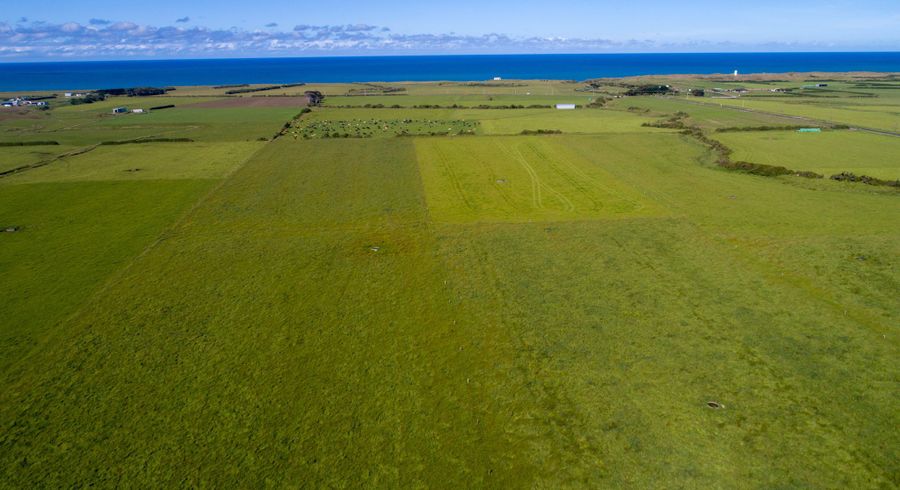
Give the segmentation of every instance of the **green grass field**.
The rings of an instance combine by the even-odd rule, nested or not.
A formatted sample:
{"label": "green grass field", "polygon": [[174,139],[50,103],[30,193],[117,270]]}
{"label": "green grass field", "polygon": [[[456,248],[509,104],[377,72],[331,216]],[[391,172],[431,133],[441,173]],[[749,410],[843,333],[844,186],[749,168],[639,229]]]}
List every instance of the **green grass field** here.
{"label": "green grass field", "polygon": [[374,116],[367,119],[319,119],[307,118],[294,124],[288,135],[296,138],[311,139],[350,137],[357,138],[441,135],[475,135],[478,129],[477,121],[405,118],[407,119],[381,119]]}
{"label": "green grass field", "polygon": [[900,180],[900,167],[896,162],[900,157],[900,138],[875,134],[846,131],[833,131],[818,133],[800,133],[793,131],[770,131],[768,132],[744,132],[716,134],[716,138],[735,150],[735,158],[745,160],[773,165],[789,165],[792,169],[813,171],[828,176],[845,171],[890,180]]}
{"label": "green grass field", "polygon": [[714,101],[726,106],[739,107],[794,116],[798,116],[844,124],[896,132],[900,131],[900,105],[894,105],[874,110],[870,107],[838,104],[832,102],[828,104],[819,104],[794,100],[777,101],[748,99],[723,99]]}
{"label": "green grass field", "polygon": [[188,143],[160,143],[100,146],[86,153],[66,158],[48,165],[7,177],[0,185],[8,183],[136,180],[198,179],[215,179],[225,177],[265,144],[260,142]]}
{"label": "green grass field", "polygon": [[[654,97],[624,97],[601,109],[380,109],[319,107],[295,120],[296,108],[176,108],[146,115],[106,116],[100,108],[52,108],[45,116],[0,120],[0,141],[59,139],[64,146],[0,147],[0,170],[57,152],[91,150],[0,178],[0,488],[112,487],[883,488],[900,486],[900,405],[897,397],[900,309],[900,195],[897,188],[793,176],[765,177],[721,168],[709,147],[692,135],[641,125],[686,111],[685,123],[730,147],[733,159],[792,168],[898,178],[895,136],[846,130],[809,134],[782,131],[714,132],[721,127],[796,124],[794,119]],[[426,121],[466,121],[477,135],[393,137],[397,131],[366,138],[292,138],[297,128],[360,120],[424,131]],[[436,104],[448,97],[517,96],[520,89],[551,98],[582,85],[534,81],[523,85],[401,84],[410,95]],[[96,146],[99,142],[162,135],[196,141]],[[224,89],[178,87],[179,94],[219,96]],[[891,122],[888,99],[865,110]],[[359,84],[316,87],[345,95]],[[519,135],[538,128],[563,134]],[[850,82],[834,89],[864,90]]]}
{"label": "green grass field", "polygon": [[[653,158],[652,154],[637,154],[625,150],[619,141],[612,142],[606,151],[590,160],[566,150],[572,140],[558,137],[519,136],[507,138],[472,138],[456,141],[433,138],[417,140],[416,148],[431,218],[441,222],[497,221],[501,222],[556,221],[643,216],[658,214],[659,210],[653,203],[642,198],[638,190],[608,175],[603,168],[606,162],[614,160]],[[675,138],[645,139],[656,147],[675,146]],[[618,136],[606,140],[621,140]]]}

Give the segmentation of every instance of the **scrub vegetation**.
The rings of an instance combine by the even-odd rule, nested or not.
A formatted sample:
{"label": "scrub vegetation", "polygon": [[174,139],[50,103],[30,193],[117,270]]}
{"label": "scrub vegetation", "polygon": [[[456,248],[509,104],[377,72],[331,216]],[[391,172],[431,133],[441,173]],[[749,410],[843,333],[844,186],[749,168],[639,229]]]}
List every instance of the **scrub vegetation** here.
{"label": "scrub vegetation", "polygon": [[[0,117],[0,475],[1,488],[111,487],[870,488],[900,487],[900,403],[896,394],[900,353],[900,189],[882,183],[900,178],[898,134],[900,82],[833,74],[825,95],[794,76],[743,81],[739,95],[734,80],[678,77],[574,82],[557,81],[190,87],[147,97],[111,96],[86,105],[50,98],[50,110]],[[236,103],[228,99],[249,98],[260,90],[280,97],[322,92],[322,105]],[[577,103],[576,110],[472,108]],[[166,110],[113,115],[111,108],[138,103]],[[820,133],[798,133],[800,127],[824,128]]]}

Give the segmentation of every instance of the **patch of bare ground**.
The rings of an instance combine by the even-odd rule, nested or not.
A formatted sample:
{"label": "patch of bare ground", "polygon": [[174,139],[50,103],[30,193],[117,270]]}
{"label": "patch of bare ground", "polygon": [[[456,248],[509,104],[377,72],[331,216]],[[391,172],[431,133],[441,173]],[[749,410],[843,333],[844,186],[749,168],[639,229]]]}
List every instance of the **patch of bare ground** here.
{"label": "patch of bare ground", "polygon": [[304,107],[308,105],[308,100],[306,96],[263,96],[261,97],[234,97],[202,102],[190,105],[191,108],[241,108],[245,107],[249,108],[272,107]]}
{"label": "patch of bare ground", "polygon": [[12,108],[4,108],[0,108],[0,121],[20,119],[39,119],[40,115],[38,112],[30,109]]}

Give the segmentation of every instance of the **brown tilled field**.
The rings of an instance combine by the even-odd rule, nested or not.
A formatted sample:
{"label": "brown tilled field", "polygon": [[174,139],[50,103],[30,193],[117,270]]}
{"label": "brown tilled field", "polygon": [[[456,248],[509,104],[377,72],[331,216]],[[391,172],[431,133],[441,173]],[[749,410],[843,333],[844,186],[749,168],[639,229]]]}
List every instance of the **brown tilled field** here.
{"label": "brown tilled field", "polygon": [[306,96],[250,96],[248,97],[234,97],[191,104],[190,107],[195,108],[234,108],[247,107],[251,108],[262,107],[304,107],[308,105],[308,100]]}
{"label": "brown tilled field", "polygon": [[0,121],[19,119],[38,119],[40,116],[40,112],[36,110],[27,108],[0,108]]}

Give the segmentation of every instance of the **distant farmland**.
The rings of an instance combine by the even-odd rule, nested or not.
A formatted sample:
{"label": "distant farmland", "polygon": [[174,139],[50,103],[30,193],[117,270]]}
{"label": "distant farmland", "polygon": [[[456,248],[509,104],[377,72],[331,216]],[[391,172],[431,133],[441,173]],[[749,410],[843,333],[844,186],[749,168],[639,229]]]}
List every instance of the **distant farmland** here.
{"label": "distant farmland", "polygon": [[[0,450],[0,487],[288,487],[889,488],[900,486],[900,405],[897,397],[900,309],[900,146],[900,91],[835,74],[827,100],[802,91],[803,80],[753,81],[742,95],[714,92],[721,82],[689,78],[556,82],[288,85],[264,92],[278,97],[224,96],[229,87],[186,87],[171,95],[139,98],[145,107],[176,105],[161,111],[113,116],[111,108],[136,103],[122,96],[79,106],[53,99],[49,110],[0,115],[0,143],[55,141],[59,144],[0,148]],[[629,87],[663,81],[676,91],[656,96],[624,96]],[[325,92],[325,105],[304,111],[303,90]],[[531,107],[576,102],[574,112]],[[793,127],[821,127],[821,133],[798,133]],[[104,141],[144,141],[140,144],[100,145]],[[687,89],[704,88],[704,97],[687,96]],[[830,178],[847,173],[869,180]]]}

